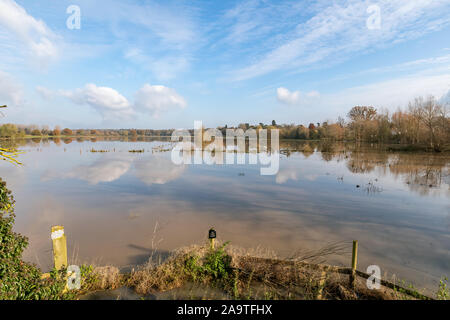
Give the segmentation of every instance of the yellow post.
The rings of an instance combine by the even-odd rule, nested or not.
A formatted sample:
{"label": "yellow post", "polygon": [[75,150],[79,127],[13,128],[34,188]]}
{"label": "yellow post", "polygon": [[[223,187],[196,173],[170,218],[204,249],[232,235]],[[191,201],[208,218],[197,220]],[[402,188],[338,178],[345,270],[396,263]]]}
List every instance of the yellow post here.
{"label": "yellow post", "polygon": [[350,279],[350,285],[353,286],[354,286],[356,274],[357,262],[358,245],[358,241],[357,240],[353,240],[352,259],[352,267]]}
{"label": "yellow post", "polygon": [[215,239],[213,238],[211,238],[210,241],[210,246],[211,250],[214,250],[215,242],[214,244]]}
{"label": "yellow post", "polygon": [[68,267],[67,258],[67,248],[66,237],[64,231],[64,226],[52,226],[51,238],[53,242],[53,250],[54,262],[54,266],[56,270],[61,270],[63,266]]}

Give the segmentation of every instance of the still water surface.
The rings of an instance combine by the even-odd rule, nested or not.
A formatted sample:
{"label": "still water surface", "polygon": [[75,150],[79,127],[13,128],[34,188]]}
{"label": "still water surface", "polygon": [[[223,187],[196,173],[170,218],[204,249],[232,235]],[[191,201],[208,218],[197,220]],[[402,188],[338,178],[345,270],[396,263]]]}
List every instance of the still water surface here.
{"label": "still water surface", "polygon": [[[348,247],[348,254],[329,256],[326,262],[349,266],[352,239],[358,239],[360,244],[358,269],[365,271],[368,265],[379,265],[383,273],[389,277],[393,275],[434,291],[441,276],[450,274],[450,156],[441,154],[386,153],[369,146],[357,150],[352,146],[336,145],[324,147],[311,143],[305,150],[303,142],[281,142],[280,172],[273,176],[260,176],[260,165],[175,165],[170,161],[169,141],[124,142],[120,141],[28,142],[19,148],[26,151],[20,159],[25,165],[16,167],[4,162],[0,164],[0,173],[15,196],[17,217],[15,229],[29,237],[30,243],[24,257],[48,271],[52,264],[50,231],[51,225],[64,225],[68,239],[69,255],[72,261],[114,265],[125,268],[145,262],[154,250],[163,255],[169,251],[182,246],[204,243],[207,231],[212,225],[216,228],[219,239],[244,248],[271,249],[280,257],[290,257],[299,251],[314,250],[335,242],[344,242]],[[144,149],[144,153],[129,153],[130,149]],[[109,152],[90,152],[92,148]]]}

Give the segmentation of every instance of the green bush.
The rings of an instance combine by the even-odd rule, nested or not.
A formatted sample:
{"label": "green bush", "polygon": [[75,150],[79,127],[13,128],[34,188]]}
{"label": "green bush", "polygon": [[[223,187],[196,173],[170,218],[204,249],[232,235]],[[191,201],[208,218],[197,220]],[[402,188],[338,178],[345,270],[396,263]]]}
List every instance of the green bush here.
{"label": "green bush", "polygon": [[215,250],[212,250],[202,259],[194,255],[187,258],[185,262],[185,272],[195,281],[200,280],[225,281],[229,280],[232,273],[231,261],[231,257],[226,253],[224,249],[228,242],[227,242]]}

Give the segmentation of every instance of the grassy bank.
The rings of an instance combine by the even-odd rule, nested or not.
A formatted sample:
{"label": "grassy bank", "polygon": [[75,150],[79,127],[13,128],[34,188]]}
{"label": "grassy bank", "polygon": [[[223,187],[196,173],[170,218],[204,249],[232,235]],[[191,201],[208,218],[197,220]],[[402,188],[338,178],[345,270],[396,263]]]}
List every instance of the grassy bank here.
{"label": "grassy bank", "polygon": [[[391,300],[430,299],[411,287],[405,288],[399,285],[383,281],[380,289],[374,290],[368,289],[364,275],[356,279],[354,285],[350,285],[348,269],[297,260],[284,260],[265,258],[225,244],[212,251],[208,246],[193,246],[176,250],[163,263],[157,263],[152,260],[126,274],[120,274],[118,269],[113,267],[94,268],[88,281],[78,296],[97,290],[112,290],[122,287],[132,288],[142,299],[226,299],[249,300],[259,299],[304,300],[322,299],[339,300]],[[449,293],[444,280],[435,296],[439,299],[448,299]],[[321,256],[319,251],[315,257]],[[83,298],[90,298],[89,294]]]}

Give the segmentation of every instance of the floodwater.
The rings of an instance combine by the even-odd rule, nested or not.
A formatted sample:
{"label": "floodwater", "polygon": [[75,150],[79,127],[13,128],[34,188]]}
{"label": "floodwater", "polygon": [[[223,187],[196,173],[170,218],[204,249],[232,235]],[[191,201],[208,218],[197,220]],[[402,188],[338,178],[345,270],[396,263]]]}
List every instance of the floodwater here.
{"label": "floodwater", "polygon": [[[25,259],[35,263],[45,271],[52,266],[50,230],[52,225],[63,225],[68,239],[69,263],[87,262],[102,265],[110,264],[126,269],[145,262],[152,254],[164,257],[169,251],[183,246],[205,243],[208,230],[212,225],[217,231],[218,239],[242,248],[273,252],[280,257],[290,257],[334,243],[343,243],[347,253],[327,256],[326,263],[350,266],[351,240],[359,240],[358,269],[365,271],[368,265],[378,265],[386,278],[394,276],[435,292],[440,278],[445,275],[450,276],[450,158],[448,154],[405,153],[380,151],[377,146],[329,145],[307,142],[281,142],[280,169],[276,175],[260,175],[260,165],[206,165],[176,165],[171,162],[170,141],[29,141],[19,146],[25,153],[20,156],[22,167],[0,162],[0,174],[14,194],[17,214],[15,230],[29,237],[30,244],[24,255]],[[145,151],[130,154],[131,149]],[[91,153],[91,149],[108,151]]]}

